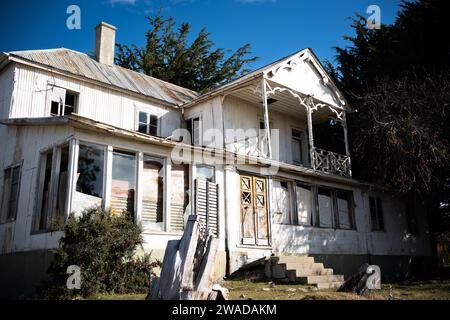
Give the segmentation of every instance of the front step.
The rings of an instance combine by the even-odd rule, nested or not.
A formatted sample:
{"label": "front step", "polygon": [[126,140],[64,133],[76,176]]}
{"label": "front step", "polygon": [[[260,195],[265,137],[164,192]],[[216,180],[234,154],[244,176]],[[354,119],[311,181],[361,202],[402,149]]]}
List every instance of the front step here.
{"label": "front step", "polygon": [[284,255],[276,257],[271,257],[267,262],[266,270],[271,270],[267,276],[277,281],[297,283],[302,283],[314,285],[319,289],[339,288],[344,281],[344,277],[341,275],[334,275],[333,269],[324,267],[323,263],[316,263],[313,257],[302,255],[303,256],[287,255]]}

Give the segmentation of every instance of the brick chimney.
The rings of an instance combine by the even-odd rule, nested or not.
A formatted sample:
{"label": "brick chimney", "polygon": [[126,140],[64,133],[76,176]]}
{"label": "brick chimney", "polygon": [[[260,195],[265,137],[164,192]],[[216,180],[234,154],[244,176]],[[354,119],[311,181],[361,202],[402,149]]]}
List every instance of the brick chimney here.
{"label": "brick chimney", "polygon": [[95,31],[95,58],[98,62],[109,65],[114,65],[115,35],[117,28],[105,22],[101,22],[100,24],[96,26]]}

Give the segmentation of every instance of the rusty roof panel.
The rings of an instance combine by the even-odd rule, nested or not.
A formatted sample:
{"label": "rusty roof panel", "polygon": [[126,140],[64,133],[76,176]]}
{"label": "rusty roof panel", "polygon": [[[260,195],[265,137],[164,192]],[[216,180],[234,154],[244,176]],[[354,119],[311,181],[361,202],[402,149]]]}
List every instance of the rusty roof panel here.
{"label": "rusty roof panel", "polygon": [[190,101],[199,96],[196,92],[143,74],[120,67],[115,65],[111,66],[100,63],[83,53],[78,52],[63,48],[58,49],[19,51],[8,53],[12,56],[16,56],[30,61],[36,63],[54,68],[66,72],[127,90],[153,98],[164,101],[169,104],[180,105]]}

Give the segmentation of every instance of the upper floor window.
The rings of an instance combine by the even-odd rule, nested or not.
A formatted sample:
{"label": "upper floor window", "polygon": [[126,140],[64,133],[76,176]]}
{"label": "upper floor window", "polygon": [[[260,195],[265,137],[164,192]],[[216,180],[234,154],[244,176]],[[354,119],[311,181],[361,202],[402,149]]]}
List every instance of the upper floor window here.
{"label": "upper floor window", "polygon": [[66,90],[67,89],[56,87],[52,87],[52,95],[50,109],[50,116],[64,116],[69,115],[76,112],[76,110],[78,99],[78,94],[74,92]]}
{"label": "upper floor window", "polygon": [[150,114],[146,112],[139,112],[139,118],[138,131],[142,133],[147,134],[154,136],[158,136],[158,116]]}
{"label": "upper floor window", "polygon": [[293,163],[297,165],[301,165],[305,162],[303,162],[302,147],[302,133],[301,131],[296,129],[292,129],[292,155]]}
{"label": "upper floor window", "polygon": [[19,197],[20,182],[21,170],[21,163],[10,167],[4,170],[4,176],[3,199],[1,209],[1,222],[6,222],[10,221],[15,220],[17,212],[18,201]]}
{"label": "upper floor window", "polygon": [[186,130],[190,133],[191,137],[191,144],[194,145],[199,145],[201,144],[200,135],[200,118],[198,117],[197,117],[185,120],[185,126]]}
{"label": "upper floor window", "polygon": [[371,220],[371,227],[372,231],[383,231],[384,229],[384,224],[383,211],[381,198],[377,197],[369,197],[370,216]]}

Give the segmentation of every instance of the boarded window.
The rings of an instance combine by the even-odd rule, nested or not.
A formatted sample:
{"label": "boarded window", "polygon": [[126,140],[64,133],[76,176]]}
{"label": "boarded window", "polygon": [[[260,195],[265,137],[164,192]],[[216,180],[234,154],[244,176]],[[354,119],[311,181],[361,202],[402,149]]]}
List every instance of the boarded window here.
{"label": "boarded window", "polygon": [[323,188],[319,188],[318,191],[318,198],[317,196],[318,201],[319,219],[319,223],[320,227],[329,228],[333,228],[333,206],[332,195],[331,190]]}
{"label": "boarded window", "polygon": [[138,131],[142,133],[147,134],[154,136],[158,136],[158,116],[150,114],[146,112],[139,112],[139,116]]}
{"label": "boarded window", "polygon": [[274,179],[272,183],[272,196],[273,212],[274,222],[280,224],[292,224],[291,213],[291,203],[290,190],[289,183],[285,181],[282,181]]}
{"label": "boarded window", "polygon": [[369,197],[369,205],[370,209],[371,225],[372,231],[382,231],[384,230],[384,226],[383,211],[381,198],[377,197]]}
{"label": "boarded window", "polygon": [[164,159],[144,155],[143,164],[142,191],[142,208],[141,219],[144,230],[164,230],[164,223],[163,211],[164,207],[163,202],[164,196],[164,172],[165,170]]}
{"label": "boarded window", "polygon": [[298,221],[298,225],[308,226],[312,226],[312,200],[311,187],[308,186],[298,185],[296,187],[296,202]]}
{"label": "boarded window", "polygon": [[292,129],[292,153],[293,163],[297,165],[299,165],[303,164],[302,145],[302,132],[298,130],[294,129]]}
{"label": "boarded window", "polygon": [[170,202],[171,206],[170,219],[170,227],[171,231],[176,232],[180,232],[184,230],[184,214],[187,207],[189,203],[189,165],[177,165],[173,164],[171,168],[171,193]]}
{"label": "boarded window", "polygon": [[208,181],[204,179],[195,179],[195,211],[203,225],[205,227],[209,228],[216,237],[218,234],[218,185],[212,182]]}
{"label": "boarded window", "polygon": [[17,165],[7,168],[4,172],[4,179],[3,196],[1,216],[1,222],[16,220],[18,203],[19,199],[20,184],[21,172],[21,165]]}
{"label": "boarded window", "polygon": [[125,212],[132,214],[134,214],[135,206],[136,178],[137,163],[135,154],[123,151],[113,151],[112,168],[111,195],[111,207],[114,214],[121,214]]}

